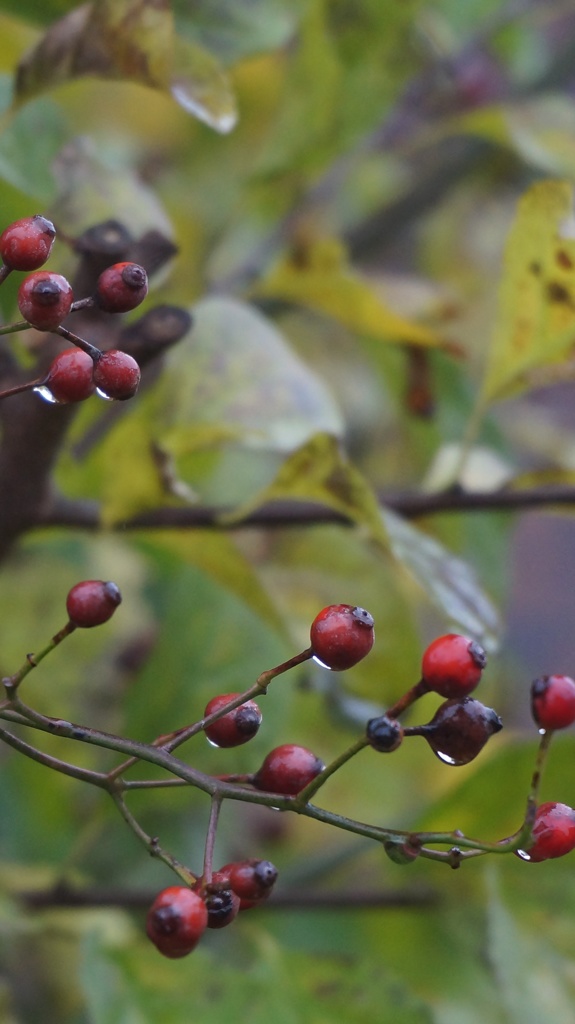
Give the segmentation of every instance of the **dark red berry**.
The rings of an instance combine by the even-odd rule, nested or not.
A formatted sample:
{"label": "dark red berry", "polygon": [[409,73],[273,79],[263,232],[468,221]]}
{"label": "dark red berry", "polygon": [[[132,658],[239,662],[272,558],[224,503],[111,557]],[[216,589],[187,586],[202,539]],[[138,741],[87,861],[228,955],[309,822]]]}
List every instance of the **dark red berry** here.
{"label": "dark red berry", "polygon": [[491,736],[502,728],[501,719],[493,709],[485,707],[482,703],[470,697],[447,700],[440,706],[431,722],[423,726],[405,730],[406,734],[419,734],[425,737],[434,752],[445,763],[456,766],[467,764],[478,755]]}
{"label": "dark red berry", "polygon": [[370,652],[374,641],[374,620],[370,613],[360,607],[344,604],[327,606],[316,617],[311,625],[310,638],[314,658],[330,670],[341,671],[354,666]]}
{"label": "dark red berry", "polygon": [[112,313],[120,313],[127,312],[137,307],[146,297],[148,290],[148,281],[147,274],[144,268],[138,264],[130,262],[121,262],[108,267],[98,278],[95,294],[95,298],[98,305],[102,310]]}
{"label": "dark red berry", "polygon": [[205,897],[205,902],[208,916],[207,927],[211,929],[217,929],[225,927],[233,921],[237,915],[240,909],[240,900],[236,893],[229,889],[225,889],[207,893]]}
{"label": "dark red berry", "polygon": [[575,722],[575,682],[572,678],[562,675],[543,676],[533,681],[531,688],[531,706],[533,718],[539,727],[546,730],[561,729],[569,726]]}
{"label": "dark red berry", "polygon": [[253,785],[260,790],[286,795],[295,795],[305,788],[325,767],[322,761],[311,751],[305,747],[292,744],[284,744],[270,751],[253,779]]}
{"label": "dark red berry", "polygon": [[94,393],[95,389],[93,378],[94,363],[91,357],[77,346],[63,351],[54,359],[43,382],[58,403],[71,403],[84,400]]}
{"label": "dark red berry", "polygon": [[447,634],[436,639],[425,650],[422,661],[422,679],[427,688],[447,698],[462,697],[471,692],[479,682],[486,663],[486,653],[480,645],[467,637],[456,634]]}
{"label": "dark red berry", "polygon": [[267,898],[270,894],[277,879],[278,873],[277,868],[268,860],[248,859],[243,861],[234,862],[222,867],[221,871],[229,880],[229,885],[242,901],[240,909],[244,910]]}
{"label": "dark red berry", "polygon": [[70,620],[75,626],[86,628],[97,626],[109,620],[122,600],[119,589],[115,583],[95,580],[79,582],[68,593],[66,604],[67,612]]}
{"label": "dark red berry", "polygon": [[535,821],[532,832],[533,844],[527,851],[518,851],[518,855],[523,859],[532,862],[538,862],[563,856],[575,849],[575,810],[566,804],[554,802],[548,802],[540,805],[536,810]]}
{"label": "dark red berry", "polygon": [[61,275],[47,271],[37,271],[24,279],[18,291],[18,306],[22,316],[31,326],[41,331],[50,331],[58,327],[69,314],[73,301],[73,291],[67,279]]}
{"label": "dark red berry", "polygon": [[146,933],[161,954],[169,958],[180,958],[188,954],[195,948],[207,926],[208,920],[208,912],[203,899],[199,894],[184,886],[173,886],[162,891],[155,899],[147,915],[146,924]]}
{"label": "dark red berry", "polygon": [[[255,701],[249,700],[221,717],[211,724],[205,727],[204,731],[210,742],[219,747],[226,748],[240,745],[250,740],[257,732],[262,720],[262,714]],[[213,697],[207,705],[204,712],[204,718],[218,711],[234,699],[238,697],[240,693],[230,693]]]}
{"label": "dark red berry", "polygon": [[27,271],[36,270],[46,262],[50,254],[56,234],[55,228],[51,221],[40,215],[29,217],[18,220],[6,227],[0,236],[0,255],[5,265],[12,270]]}
{"label": "dark red berry", "polygon": [[376,750],[380,752],[392,752],[398,748],[403,739],[403,730],[399,722],[384,715],[370,719],[367,724],[366,731],[366,737],[370,745]]}
{"label": "dark red berry", "polygon": [[94,368],[94,381],[97,388],[106,398],[118,400],[126,400],[132,398],[138,390],[141,374],[139,365],[134,358],[122,351],[112,349],[102,354],[100,359],[96,361]]}

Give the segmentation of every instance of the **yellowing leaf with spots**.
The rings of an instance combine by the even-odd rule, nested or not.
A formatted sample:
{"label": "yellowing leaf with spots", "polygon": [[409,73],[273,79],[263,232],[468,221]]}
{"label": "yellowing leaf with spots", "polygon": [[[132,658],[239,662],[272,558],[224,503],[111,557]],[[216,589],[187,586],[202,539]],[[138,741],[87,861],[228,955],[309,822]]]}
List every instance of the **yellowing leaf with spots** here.
{"label": "yellowing leaf with spots", "polygon": [[257,298],[264,297],[292,302],[333,318],[353,332],[368,335],[383,341],[437,347],[445,345],[445,340],[433,330],[410,320],[393,311],[376,293],[371,284],[350,267],[343,245],[337,239],[324,239],[297,248],[279,262],[255,287],[253,293]]}
{"label": "yellowing leaf with spots", "polygon": [[535,183],[522,198],[507,241],[497,317],[489,354],[481,398],[482,405],[526,388],[532,384],[534,372],[568,358],[575,350],[575,216],[573,208],[573,187],[569,182],[549,180]]}

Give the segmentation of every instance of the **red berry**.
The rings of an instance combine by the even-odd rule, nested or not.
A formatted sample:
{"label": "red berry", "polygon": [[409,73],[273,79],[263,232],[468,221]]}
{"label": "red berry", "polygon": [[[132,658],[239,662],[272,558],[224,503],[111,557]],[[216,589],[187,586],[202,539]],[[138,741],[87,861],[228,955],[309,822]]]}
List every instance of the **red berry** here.
{"label": "red berry", "polygon": [[95,389],[93,378],[94,363],[91,357],[77,346],[63,351],[53,360],[43,383],[49,390],[56,401],[60,403],[71,403],[84,400],[94,393]]}
{"label": "red berry", "polygon": [[120,592],[115,583],[95,580],[79,582],[68,593],[66,604],[67,611],[70,621],[77,627],[87,628],[97,626],[109,620],[122,600]]}
{"label": "red berry", "polygon": [[444,763],[456,766],[467,764],[478,755],[491,736],[502,728],[501,719],[493,709],[486,707],[480,702],[470,697],[459,699],[450,699],[441,704],[431,722],[426,725],[406,730],[406,734],[419,734],[425,737],[434,752]]}
{"label": "red berry", "polygon": [[147,915],[146,924],[146,932],[161,954],[169,958],[180,958],[188,954],[195,948],[207,926],[208,920],[208,912],[203,899],[199,894],[186,887],[174,886],[164,889],[155,899]]}
{"label": "red berry", "polygon": [[532,862],[538,862],[563,856],[575,849],[575,810],[562,803],[548,802],[540,805],[536,810],[535,821],[532,832],[534,843],[527,851],[518,851],[518,855],[523,859]]}
{"label": "red berry", "polygon": [[316,617],[311,625],[310,638],[314,658],[331,670],[342,671],[355,665],[370,652],[374,641],[374,620],[370,613],[360,607],[344,604],[327,606]]}
{"label": "red berry", "polygon": [[253,785],[260,790],[287,795],[295,795],[307,786],[325,767],[322,761],[311,751],[305,747],[292,744],[284,744],[270,751],[253,779]]}
{"label": "red berry", "polygon": [[146,297],[148,290],[148,279],[145,269],[138,264],[130,262],[121,262],[108,267],[98,278],[95,294],[96,302],[102,310],[112,313],[120,313],[127,312],[137,307]]}
{"label": "red berry", "polygon": [[244,910],[267,898],[270,894],[277,879],[278,873],[277,868],[268,860],[248,859],[243,861],[235,862],[229,864],[220,869],[221,873],[228,878],[230,887],[241,898],[241,905],[240,909]]}
{"label": "red berry", "polygon": [[140,368],[135,359],[123,351],[112,349],[102,354],[100,359],[96,361],[94,368],[94,382],[99,391],[108,399],[125,400],[132,398],[137,392],[141,377]]}
{"label": "red berry", "polygon": [[[249,700],[226,714],[203,729],[207,737],[215,746],[224,748],[237,746],[247,742],[257,733],[262,720],[262,714],[257,704],[253,700]],[[207,705],[204,712],[204,718],[217,711],[239,696],[239,693],[231,693],[213,697]]]}
{"label": "red berry", "polygon": [[40,268],[49,257],[54,241],[56,233],[53,223],[41,215],[36,215],[18,220],[6,227],[0,236],[0,255],[5,265],[12,270],[31,271]]}
{"label": "red berry", "polygon": [[479,682],[486,663],[485,651],[478,643],[458,634],[447,634],[436,639],[425,650],[422,661],[422,679],[427,688],[447,698],[461,697],[471,692]]}
{"label": "red berry", "polygon": [[47,271],[37,271],[24,279],[18,291],[18,307],[25,320],[39,331],[51,331],[58,327],[69,314],[73,301],[73,291],[67,279],[61,275]]}
{"label": "red berry", "polygon": [[380,752],[392,752],[398,748],[403,739],[403,730],[400,724],[396,720],[389,718],[386,714],[369,720],[366,727],[366,737],[370,745],[376,750]]}
{"label": "red berry", "polygon": [[531,707],[534,720],[540,728],[548,730],[564,728],[569,726],[575,722],[575,682],[571,677],[560,675],[542,676],[534,681],[531,687]]}

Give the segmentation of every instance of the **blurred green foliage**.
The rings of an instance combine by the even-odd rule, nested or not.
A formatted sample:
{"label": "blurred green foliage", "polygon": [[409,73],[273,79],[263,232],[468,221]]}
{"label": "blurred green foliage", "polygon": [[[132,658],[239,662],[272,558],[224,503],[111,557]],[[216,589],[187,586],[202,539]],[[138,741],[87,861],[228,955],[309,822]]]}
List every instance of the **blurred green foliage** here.
{"label": "blurred green foliage", "polygon": [[[180,254],[153,282],[149,303],[180,303],[195,315],[196,327],[169,355],[161,378],[117,416],[88,401],[74,422],[54,474],[64,495],[98,501],[105,529],[94,535],[72,528],[35,531],[10,555],[0,574],[1,670],[9,674],[63,624],[64,595],[79,578],[114,578],[124,594],[122,609],[104,629],[75,634],[26,680],[26,697],[39,711],[147,740],[200,717],[211,695],[244,689],[264,670],[307,646],[309,623],[323,605],[346,600],[371,609],[378,638],[370,658],[343,677],[310,664],[270,686],[259,736],[238,751],[217,751],[197,736],[181,753],[205,772],[251,772],[278,742],[302,742],[328,761],[354,740],[367,718],[393,703],[418,677],[422,647],[439,631],[458,628],[484,640],[492,654],[481,697],[506,713],[506,726],[475,764],[453,770],[433,759],[424,742],[406,742],[391,762],[367,749],[329,782],[324,805],[352,817],[395,828],[456,829],[495,842],[521,823],[536,743],[527,723],[527,688],[498,646],[509,588],[509,517],[475,514],[428,517],[412,524],[379,504],[380,493],[437,491],[456,482],[487,493],[504,481],[573,483],[573,434],[530,402],[536,387],[570,383],[575,279],[571,266],[574,151],[571,66],[575,21],[569,4],[478,0],[233,0],[143,3],[96,0],[79,11],[71,2],[18,0],[0,11],[0,188],[3,224],[42,208],[69,238],[102,219],[117,218],[136,234],[154,227],[175,240]],[[264,855],[278,864],[287,906],[269,904],[213,935],[187,960],[165,962],[143,937],[143,906],[130,912],[123,895],[172,884],[165,866],[147,859],[105,796],[5,749],[0,750],[0,1021],[4,1024],[129,1024],[237,1021],[318,1024],[392,1020],[397,1024],[571,1024],[575,1003],[572,961],[575,898],[569,861],[529,866],[512,856],[474,860],[457,873],[424,861],[401,869],[372,844],[306,820],[244,805],[224,805],[216,859]],[[201,863],[209,807],[196,791],[161,790],[130,801],[144,827],[191,867]],[[229,531],[230,523],[270,500],[318,501],[354,523]],[[186,502],[224,508],[226,529],[123,529],[125,519],[158,507],[186,507]],[[117,894],[108,908],[27,910],[19,894],[60,882]],[[571,802],[572,740],[567,737],[552,751],[542,798]],[[53,738],[50,752],[100,770],[117,763],[110,752]],[[9,279],[0,298],[3,319],[15,317],[15,284]],[[73,265],[64,245],[57,242],[51,266],[65,273]],[[412,896],[410,907],[378,904],[380,892]],[[306,892],[331,894],[329,908],[306,907]],[[360,907],[341,908],[338,893],[367,893]],[[157,473],[158,452],[171,468],[171,494]],[[25,363],[27,339],[9,343]],[[549,288],[558,272],[566,300]]]}

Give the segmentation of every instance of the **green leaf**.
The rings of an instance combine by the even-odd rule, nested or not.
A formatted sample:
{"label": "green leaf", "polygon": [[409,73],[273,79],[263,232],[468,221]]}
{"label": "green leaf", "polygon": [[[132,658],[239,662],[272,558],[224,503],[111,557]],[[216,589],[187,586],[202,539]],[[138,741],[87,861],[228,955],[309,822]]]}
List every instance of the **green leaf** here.
{"label": "green leaf", "polygon": [[298,7],[302,5],[294,0],[236,0],[195,0],[193,6],[186,0],[174,0],[173,5],[177,28],[186,37],[215,54],[227,65],[253,54],[275,49],[285,44],[293,33],[297,23]]}
{"label": "green leaf", "polygon": [[171,429],[187,424],[215,424],[234,429],[244,445],[281,450],[292,449],[317,431],[323,430],[338,434],[342,432],[342,421],[333,399],[320,379],[291,349],[274,325],[253,307],[234,299],[215,296],[201,301],[193,308],[194,328],[190,338],[177,346],[168,356],[158,391],[158,421],[161,425],[160,442]]}
{"label": "green leaf", "polygon": [[157,0],[153,3],[143,3],[139,0],[94,0],[89,4],[81,5],[50,26],[37,45],[25,55],[18,66],[15,85],[15,100],[22,102],[47,89],[82,76],[90,75],[105,79],[130,81],[172,94],[183,108],[220,132],[227,132],[235,125],[237,118],[235,102],[227,76],[215,57],[198,45],[187,42],[175,34],[170,0]]}
{"label": "green leaf", "polygon": [[483,404],[527,388],[536,381],[536,372],[563,359],[571,352],[575,327],[575,219],[573,213],[573,186],[567,181],[542,181],[532,186],[522,198],[507,242],[497,318],[488,356],[481,397]]}
{"label": "green leaf", "polygon": [[333,318],[352,331],[386,341],[437,347],[444,343],[440,335],[424,326],[411,321],[392,310],[378,295],[372,285],[349,266],[344,247],[337,239],[322,239],[300,248],[285,257],[255,286],[253,293],[257,297],[264,297],[296,303]]}
{"label": "green leaf", "polygon": [[[45,204],[52,203],[56,190],[56,184],[53,168],[54,162],[66,138],[65,122],[58,107],[52,101],[40,100],[15,113],[6,123],[0,137],[0,177],[19,190]],[[32,151],[35,159],[29,159]]]}
{"label": "green leaf", "polygon": [[497,645],[500,628],[497,610],[478,582],[474,569],[466,562],[451,553],[438,541],[390,511],[386,509],[382,514],[393,554],[408,570],[425,592],[428,598],[441,610],[453,627],[464,631],[480,642],[489,650],[493,650]]}

